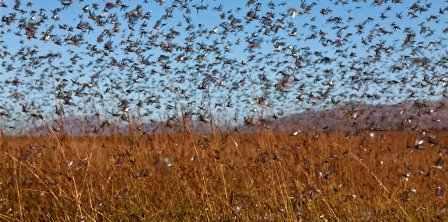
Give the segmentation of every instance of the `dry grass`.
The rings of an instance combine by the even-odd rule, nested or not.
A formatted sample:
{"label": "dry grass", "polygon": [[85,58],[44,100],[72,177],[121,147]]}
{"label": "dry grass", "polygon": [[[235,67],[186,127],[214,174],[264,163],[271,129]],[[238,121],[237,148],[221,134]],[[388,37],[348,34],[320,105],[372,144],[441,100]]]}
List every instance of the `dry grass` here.
{"label": "dry grass", "polygon": [[76,137],[60,136],[36,137],[2,137],[0,147],[0,220],[13,221],[236,221],[448,221],[448,173],[442,161],[448,161],[448,133],[437,132],[438,144],[417,150],[409,147],[415,143],[416,134],[401,132],[377,132],[373,138],[366,133],[348,136],[339,133],[294,136],[269,132],[251,134],[231,133],[204,135],[181,133],[159,135],[101,136]]}

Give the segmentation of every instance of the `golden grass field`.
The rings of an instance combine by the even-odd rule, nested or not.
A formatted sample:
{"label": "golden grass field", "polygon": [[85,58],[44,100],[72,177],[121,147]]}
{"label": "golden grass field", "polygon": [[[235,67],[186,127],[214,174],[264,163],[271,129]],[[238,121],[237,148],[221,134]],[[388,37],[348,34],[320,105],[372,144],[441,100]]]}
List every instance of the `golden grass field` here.
{"label": "golden grass field", "polygon": [[2,137],[0,144],[0,220],[5,221],[448,221],[448,173],[446,169],[448,158],[448,132],[435,132],[439,143],[415,149],[416,132],[376,132],[373,137],[367,132],[350,135],[340,133],[292,134],[266,132],[242,133],[233,132],[202,135],[190,133],[176,133],[153,135],[132,134],[128,135],[69,137],[55,134],[38,137]]}

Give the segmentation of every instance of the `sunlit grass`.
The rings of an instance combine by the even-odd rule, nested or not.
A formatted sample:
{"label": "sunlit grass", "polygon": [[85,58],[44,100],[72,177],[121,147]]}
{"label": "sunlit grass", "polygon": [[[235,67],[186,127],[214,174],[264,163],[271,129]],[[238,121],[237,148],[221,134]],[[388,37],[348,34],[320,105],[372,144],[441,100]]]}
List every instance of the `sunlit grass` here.
{"label": "sunlit grass", "polygon": [[36,137],[1,137],[0,200],[0,219],[6,221],[232,221],[406,221],[448,221],[448,197],[445,191],[448,187],[448,173],[442,162],[447,160],[448,148],[448,134],[442,132],[436,133],[439,143],[414,150],[415,134],[402,132],[377,132],[371,135],[367,132],[349,136],[341,133],[319,134],[284,134],[269,132],[252,133],[218,133],[211,135],[184,133],[161,134],[152,136],[136,134],[128,135],[72,137],[59,135]]}

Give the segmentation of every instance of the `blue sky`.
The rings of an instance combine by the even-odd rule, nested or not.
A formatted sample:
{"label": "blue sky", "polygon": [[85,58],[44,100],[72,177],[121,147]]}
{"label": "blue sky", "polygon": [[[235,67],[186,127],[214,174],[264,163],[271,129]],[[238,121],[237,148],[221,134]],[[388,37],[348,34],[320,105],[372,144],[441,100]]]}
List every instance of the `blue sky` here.
{"label": "blue sky", "polygon": [[[416,41],[428,46],[433,41],[441,41],[441,45],[431,49],[421,48],[416,54],[421,57],[428,57],[433,60],[447,55],[447,33],[442,31],[448,26],[447,12],[438,19],[427,22],[429,16],[448,6],[447,1],[420,1],[421,6],[430,3],[431,7],[414,18],[406,14],[415,1],[404,0],[399,5],[387,0],[380,6],[368,2],[358,1],[347,4],[336,4],[332,0],[302,1],[306,4],[316,3],[310,14],[286,16],[285,26],[288,22],[298,29],[296,35],[288,35],[292,28],[286,28],[275,34],[263,35],[255,31],[264,29],[260,22],[243,23],[245,31],[232,33],[221,39],[223,30],[219,16],[212,8],[222,5],[224,11],[233,10],[234,17],[243,19],[252,6],[247,6],[245,1],[203,1],[210,9],[197,12],[193,9],[191,15],[195,29],[216,30],[217,34],[199,37],[194,40],[195,54],[206,54],[204,64],[209,66],[198,71],[192,69],[197,63],[193,62],[181,63],[173,61],[177,52],[165,53],[156,47],[149,47],[143,54],[152,62],[164,53],[172,63],[172,70],[163,72],[158,64],[144,65],[121,69],[108,65],[112,57],[121,62],[134,61],[138,58],[132,53],[126,54],[119,42],[127,38],[140,44],[148,43],[148,36],[138,36],[139,31],[128,30],[123,14],[141,4],[144,12],[149,12],[151,17],[145,30],[150,34],[165,33],[172,29],[180,30],[180,35],[171,41],[176,44],[185,45],[188,33],[182,30],[185,26],[181,11],[175,8],[173,15],[158,31],[154,25],[172,1],[167,0],[162,6],[154,1],[136,1],[122,1],[130,6],[124,11],[117,9],[107,12],[95,11],[105,15],[116,13],[121,24],[119,33],[110,39],[115,50],[101,60],[96,56],[86,55],[88,43],[102,49],[102,43],[95,42],[101,30],[111,28],[107,25],[82,34],[86,43],[78,47],[64,44],[60,45],[39,40],[28,40],[22,31],[17,36],[18,24],[4,25],[0,30],[11,31],[1,35],[3,49],[14,55],[22,47],[38,49],[37,55],[44,55],[50,52],[60,53],[61,57],[55,59],[52,64],[33,66],[31,57],[14,61],[17,55],[0,59],[6,65],[0,68],[0,80],[5,87],[0,92],[0,99],[5,109],[15,114],[5,119],[8,124],[16,125],[30,119],[19,112],[21,106],[26,105],[50,119],[54,116],[54,108],[58,101],[55,97],[56,86],[63,84],[67,92],[75,92],[78,83],[93,84],[82,98],[74,96],[73,104],[65,107],[67,115],[91,115],[97,111],[107,118],[119,111],[118,105],[124,100],[129,101],[129,110],[133,113],[147,114],[144,118],[157,119],[175,115],[180,109],[195,112],[205,112],[200,107],[212,107],[213,114],[230,117],[237,116],[240,120],[243,116],[267,114],[299,112],[309,108],[314,109],[330,108],[332,100],[359,101],[370,103],[394,103],[408,99],[410,92],[414,92],[419,99],[439,99],[445,86],[441,83],[418,85],[425,78],[439,79],[448,75],[444,66],[436,66],[430,71],[414,66],[405,67],[401,72],[390,73],[390,66],[397,64],[404,55],[414,56],[410,49],[402,46],[404,36],[403,31],[406,27],[416,32]],[[92,7],[91,3],[97,3],[101,9],[106,1],[76,1],[61,11],[59,21],[47,20],[38,30],[38,34],[55,25],[54,34],[63,38],[79,32],[70,33],[59,29],[58,25],[67,24],[75,27],[81,21],[93,22],[85,16],[79,17],[86,5]],[[351,58],[340,58],[334,46],[324,46],[316,40],[305,40],[312,32],[310,26],[327,33],[326,38],[332,41],[344,41],[345,49],[357,54]],[[225,45],[232,44],[224,57],[238,61],[239,66],[214,64],[215,53],[201,52],[199,43],[211,46],[216,45],[222,52]],[[36,0],[30,8],[25,7],[26,1],[22,1],[22,7],[28,11],[43,9],[50,15],[50,10],[60,6],[59,1]],[[300,1],[285,1],[284,6],[278,6],[273,12],[277,19],[283,13],[289,14],[292,9],[301,12]],[[372,61],[373,50],[370,46],[381,43],[394,47],[393,52]],[[283,77],[282,73],[287,73],[296,79],[286,92],[277,92],[274,85]],[[248,36],[259,41],[260,45],[255,54],[258,61],[248,61],[252,53],[246,50],[245,40]],[[340,26],[348,25],[339,38],[332,25],[325,21],[332,16],[340,16],[344,22]],[[300,68],[291,66],[292,61],[287,54],[293,49],[303,56],[305,66]],[[362,72],[357,73],[350,71],[344,73],[337,66],[338,62],[357,66]],[[356,25],[364,22],[369,16],[375,20],[364,25],[364,34],[347,36],[351,32],[356,31]],[[315,64],[317,57],[308,52],[319,53],[333,59],[328,65]],[[287,46],[278,51],[274,51],[271,41],[276,38],[283,38]],[[0,16],[6,16],[13,12],[13,0],[4,0],[9,8],[0,8]],[[263,108],[256,104],[256,97],[266,96],[271,106]],[[419,33],[421,22],[435,32],[430,37]],[[314,98],[325,89],[330,81],[334,85],[326,98]],[[205,78],[214,79],[207,90],[196,89]],[[269,1],[260,1],[260,16],[269,11]],[[392,31],[391,35],[374,35],[379,26]],[[274,71],[268,61],[288,61]],[[25,84],[13,86],[4,82],[18,77]],[[333,11],[328,17],[321,16],[319,11],[328,8]],[[260,81],[259,75],[266,75],[271,84]],[[232,86],[243,81],[245,85],[231,91]],[[402,83],[384,83],[389,80],[409,80]],[[75,54],[79,55],[75,64],[68,68]],[[390,28],[393,23],[402,28],[400,32]],[[370,37],[370,44],[366,47],[360,42]],[[15,99],[10,96],[17,91],[23,95]],[[368,94],[379,94],[378,98],[364,98]],[[136,69],[141,70],[145,78],[139,78]],[[193,0],[190,5],[201,4],[201,0]],[[396,19],[396,13],[402,13],[403,19]],[[161,103],[146,103],[149,100],[157,100]],[[146,101],[143,106],[137,106],[139,101]],[[219,106],[231,102],[231,107]],[[360,61],[371,61],[364,66]],[[382,11],[387,18],[380,19]],[[15,68],[7,72],[8,65]],[[347,80],[360,77],[360,81]],[[294,99],[301,95],[305,100]],[[24,18],[32,18],[29,13]],[[95,93],[103,97],[91,96]],[[283,1],[271,1],[277,4]],[[26,73],[27,69],[35,73]]]}

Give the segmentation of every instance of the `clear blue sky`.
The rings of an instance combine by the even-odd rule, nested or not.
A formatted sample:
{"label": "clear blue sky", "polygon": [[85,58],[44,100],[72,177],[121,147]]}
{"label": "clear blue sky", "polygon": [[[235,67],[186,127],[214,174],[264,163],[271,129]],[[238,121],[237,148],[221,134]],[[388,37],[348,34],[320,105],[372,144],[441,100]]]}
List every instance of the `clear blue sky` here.
{"label": "clear blue sky", "polygon": [[[102,12],[105,1],[75,1],[61,12],[59,21],[48,20],[41,25],[36,35],[40,37],[51,25],[55,25],[54,34],[63,38],[81,32],[75,28],[81,20],[93,24],[82,11],[84,6],[97,2],[100,8],[95,13],[116,13],[121,24],[119,34],[111,38],[115,50],[101,60],[85,53],[87,44],[76,47],[64,43],[60,45],[39,40],[28,40],[16,23],[0,28],[6,34],[1,34],[3,48],[0,52],[7,51],[14,56],[0,58],[5,65],[0,68],[0,82],[4,87],[0,94],[0,102],[5,109],[14,113],[13,117],[5,118],[6,122],[13,125],[28,119],[19,113],[21,105],[25,105],[51,119],[56,101],[54,94],[56,86],[65,80],[65,90],[72,91],[79,87],[73,82],[90,84],[93,76],[100,76],[92,82],[97,85],[84,93],[101,94],[103,98],[90,96],[74,97],[73,102],[78,105],[66,106],[66,113],[77,115],[91,115],[95,110],[106,116],[119,110],[118,106],[123,99],[129,100],[129,108],[132,113],[149,113],[148,118],[164,118],[178,111],[168,108],[173,105],[196,112],[201,112],[201,105],[214,107],[215,115],[235,116],[259,115],[261,108],[255,104],[256,98],[265,94],[272,106],[264,109],[264,113],[299,112],[308,108],[328,108],[332,99],[346,101],[361,101],[369,103],[393,103],[406,100],[411,91],[422,99],[436,99],[442,97],[443,83],[438,83],[418,85],[425,78],[441,78],[448,75],[443,67],[435,66],[434,70],[427,70],[414,66],[405,67],[401,72],[391,73],[389,67],[400,62],[400,56],[406,55],[413,56],[408,48],[402,46],[404,29],[409,28],[417,33],[416,41],[428,46],[433,41],[441,41],[441,45],[436,48],[421,48],[416,54],[421,57],[427,56],[433,60],[447,55],[447,33],[442,31],[448,27],[448,11],[434,20],[428,18],[448,6],[447,1],[418,1],[419,5],[431,4],[427,10],[414,17],[408,15],[408,11],[415,1],[404,0],[398,5],[388,1],[379,7],[370,1],[345,4],[335,4],[336,0],[302,1],[306,4],[316,3],[311,12],[305,15],[296,14],[291,10],[304,11],[300,7],[301,1],[271,1],[277,4],[285,2],[284,6],[278,6],[272,11],[278,19],[282,13],[290,14],[283,25],[293,24],[276,34],[253,36],[256,30],[264,27],[258,22],[244,23],[244,31],[230,34],[221,40],[221,34],[199,37],[194,42],[197,54],[201,54],[198,44],[215,45],[214,40],[223,43],[217,46],[222,52],[226,44],[233,43],[224,57],[237,60],[240,66],[213,65],[215,54],[209,53],[205,63],[211,66],[198,72],[191,69],[195,62],[184,63],[172,61],[172,70],[161,74],[149,74],[153,71],[162,71],[157,64],[138,66],[146,78],[139,78],[135,67],[121,69],[107,65],[96,67],[90,64],[109,64],[113,56],[118,61],[134,60],[138,58],[133,54],[124,52],[125,46],[118,43],[126,38],[144,45],[149,41],[147,36],[139,37],[139,30],[133,31],[128,29],[124,14],[140,4],[151,16],[145,31],[153,34],[167,32],[172,28],[181,32],[172,42],[182,45],[186,44],[185,38],[187,34],[184,30],[185,24],[179,9],[174,10],[173,15],[159,31],[153,28],[155,23],[173,1],[167,0],[161,6],[155,0],[123,1],[130,6],[124,12],[118,9]],[[253,6],[246,6],[246,1],[211,1],[203,0],[202,4],[210,5],[207,10],[197,12],[192,8],[192,18],[197,30],[199,23],[207,31],[216,30],[218,34],[223,32],[219,15],[213,8],[222,5],[224,11],[234,10],[234,17],[242,19]],[[337,61],[347,64],[357,61],[364,61],[374,54],[374,50],[368,47],[382,42],[387,46],[394,46],[393,52],[367,64],[355,64],[364,72],[356,73],[352,71],[343,74],[337,66]],[[357,54],[352,58],[340,58],[335,52],[337,48],[320,44],[317,40],[306,40],[312,33],[310,26],[327,33],[326,38],[332,41],[343,41],[346,46],[357,45],[357,48],[343,47]],[[50,65],[33,66],[31,56],[21,61],[16,53],[25,46],[38,49],[37,55],[44,55],[53,52],[62,55]],[[270,41],[275,38],[284,38],[283,42],[303,55],[305,67],[292,67],[285,48],[275,52]],[[27,1],[23,1],[21,7],[28,11],[44,9],[46,14],[51,15],[51,10],[61,5],[59,1],[35,0],[30,8],[25,7]],[[285,72],[297,79],[287,92],[280,93],[274,88]],[[256,52],[257,61],[247,61],[251,53],[246,50],[245,39],[249,36],[260,41],[261,46]],[[96,40],[101,30],[112,27],[108,25],[83,34],[85,42],[102,48],[104,43],[98,44]],[[341,31],[342,37],[338,37],[333,25],[325,21],[332,16],[341,18],[346,29]],[[315,64],[317,56],[307,54],[306,46],[310,52],[318,52],[335,60],[327,65]],[[156,61],[163,52],[158,47],[149,47],[143,54],[151,61]],[[16,12],[12,8],[14,1],[5,0],[6,8],[0,8],[0,18]],[[209,85],[209,90],[200,90],[196,88],[207,75],[218,81]],[[326,98],[318,99],[314,97],[327,88],[326,83],[331,82],[335,85]],[[346,35],[357,30],[357,25],[364,22],[369,16],[375,21],[366,23],[362,34]],[[261,1],[259,16],[269,11],[269,0]],[[421,32],[421,22],[435,32],[430,37]],[[275,70],[271,70],[270,61],[288,61]],[[63,24],[74,26],[76,31],[72,33],[57,28]],[[21,79],[23,84],[19,87],[4,83],[15,78]],[[267,85],[258,79],[260,74],[265,74],[273,85]],[[80,55],[73,67],[67,67],[75,53]],[[386,35],[375,35],[380,27],[393,33]],[[325,17],[320,14],[320,9],[332,9],[332,13]],[[234,91],[230,88],[244,79],[245,84]],[[17,15],[18,20],[22,17],[32,22],[31,14]],[[384,83],[388,80],[401,81],[408,80],[403,84]],[[288,35],[294,25],[297,29],[297,35]],[[23,95],[15,99],[10,95],[17,91]],[[225,108],[215,104],[225,104],[230,102],[234,106]],[[354,75],[364,80],[348,82]],[[365,98],[367,94],[378,94],[379,98]],[[153,99],[159,100],[161,105],[146,102]],[[295,99],[299,94],[308,99],[302,101]],[[360,42],[369,38],[370,44],[366,46]],[[392,30],[392,24],[399,26],[401,30]],[[171,61],[178,54],[167,54]],[[190,5],[201,4],[199,0],[193,0]],[[146,101],[142,107],[135,106],[140,101]],[[331,73],[324,74],[326,69],[332,69]],[[382,11],[387,18],[381,19]],[[396,17],[401,12],[402,20]],[[26,73],[27,68],[35,73]],[[184,89],[186,96],[179,94]],[[8,66],[14,69],[7,72]],[[33,18],[39,20],[39,14]],[[184,72],[173,72],[180,69]],[[81,19],[78,14],[84,14]],[[237,44],[238,39],[243,43]]]}

